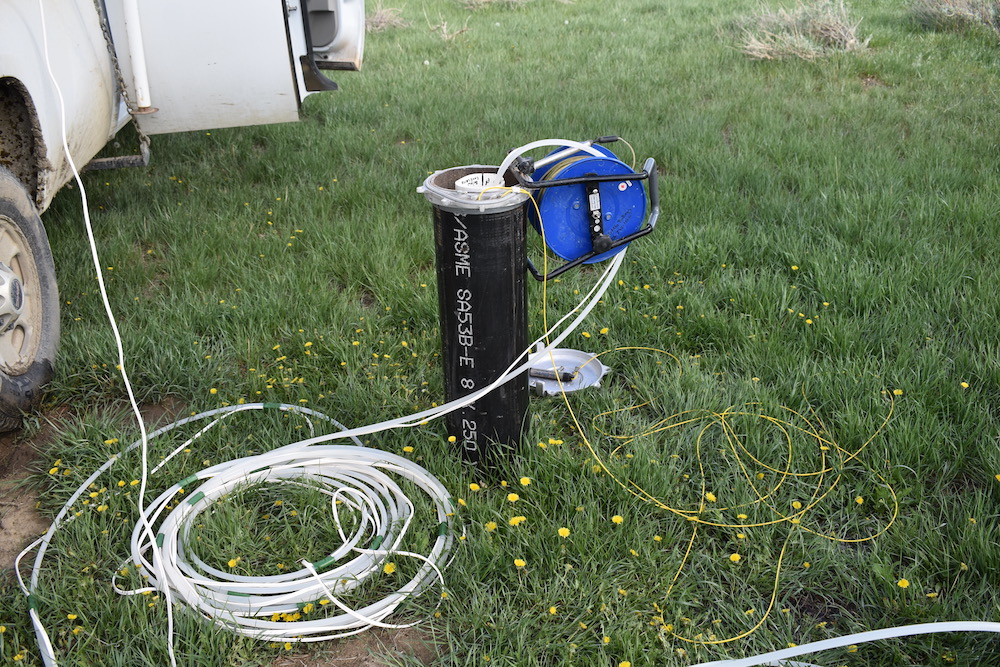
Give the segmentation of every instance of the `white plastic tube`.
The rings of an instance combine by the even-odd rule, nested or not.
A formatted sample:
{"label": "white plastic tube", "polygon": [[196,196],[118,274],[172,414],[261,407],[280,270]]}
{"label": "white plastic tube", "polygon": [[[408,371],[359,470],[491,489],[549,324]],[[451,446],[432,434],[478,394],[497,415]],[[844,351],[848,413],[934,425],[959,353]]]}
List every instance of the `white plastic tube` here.
{"label": "white plastic tube", "polygon": [[748,658],[716,661],[696,664],[692,667],[755,667],[761,665],[794,665],[788,660],[803,655],[858,644],[881,640],[925,634],[952,632],[983,632],[1000,633],[1000,623],[991,622],[957,621],[920,624],[869,631],[820,641],[780,650]]}
{"label": "white plastic tube", "polygon": [[[455,539],[451,520],[455,510],[446,488],[422,467],[403,457],[376,449],[351,445],[303,446],[299,442],[259,455],[240,459],[209,468],[172,486],[150,504],[148,522],[158,524],[157,539],[161,544],[162,565],[156,570],[149,558],[150,546],[146,532],[137,526],[131,538],[131,558],[149,574],[148,583],[157,590],[170,589],[190,607],[229,631],[261,640],[303,642],[321,641],[360,632],[370,627],[400,627],[383,621],[407,598],[419,594],[436,581],[443,581],[441,570]],[[317,563],[303,562],[303,568],[272,576],[240,576],[211,567],[186,549],[195,523],[218,500],[241,488],[269,484],[308,485],[327,495],[341,543]],[[341,602],[339,597],[361,586],[367,579],[380,573],[387,557],[409,556],[423,562],[416,574],[394,592],[355,611]],[[438,536],[427,556],[400,550],[414,513],[414,505],[393,478],[404,478],[423,491],[433,503],[437,514]],[[290,622],[270,620],[274,614],[292,614],[324,597],[343,613],[323,618]],[[346,535],[340,522],[341,507],[349,507],[359,515],[355,532]],[[160,516],[184,487],[184,499],[160,521]]]}
{"label": "white plastic tube", "polygon": [[531,142],[513,150],[505,157],[496,174],[504,175],[514,161],[523,154],[540,147],[565,147],[574,148],[588,153],[596,157],[606,157],[606,155],[589,145],[575,141],[559,139],[548,139]]}

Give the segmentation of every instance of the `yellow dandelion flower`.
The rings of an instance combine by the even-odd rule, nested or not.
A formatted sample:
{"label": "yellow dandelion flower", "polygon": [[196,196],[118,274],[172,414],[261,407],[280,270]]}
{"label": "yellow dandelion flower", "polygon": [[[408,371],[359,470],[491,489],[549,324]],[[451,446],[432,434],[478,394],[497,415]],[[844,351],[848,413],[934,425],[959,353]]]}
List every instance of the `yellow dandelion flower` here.
{"label": "yellow dandelion flower", "polygon": [[468,506],[467,505],[466,501],[462,498],[458,498],[457,501],[460,506],[464,507]]}
{"label": "yellow dandelion flower", "polygon": [[235,568],[240,561],[242,557],[237,557],[230,559],[228,562],[228,566],[231,568]]}
{"label": "yellow dandelion flower", "polygon": [[470,483],[468,488],[472,491],[479,491],[481,488],[479,484],[475,483]]}
{"label": "yellow dandelion flower", "polygon": [[935,599],[939,596],[939,592],[931,592],[926,594],[926,597],[930,599]]}
{"label": "yellow dandelion flower", "polygon": [[811,563],[809,561],[805,561],[804,563],[803,561],[803,568],[808,569],[811,567]]}
{"label": "yellow dandelion flower", "polygon": [[67,619],[70,620],[75,620],[79,617],[75,614],[71,613],[69,614],[67,614]]}
{"label": "yellow dandelion flower", "polygon": [[457,440],[456,436],[452,435],[448,437],[447,440],[449,443],[453,443]]}
{"label": "yellow dandelion flower", "polygon": [[709,502],[716,502],[717,498],[714,493],[710,492],[706,492],[704,498]]}
{"label": "yellow dandelion flower", "polygon": [[522,477],[518,480],[522,486],[527,486],[531,484],[532,480],[528,477]]}
{"label": "yellow dandelion flower", "polygon": [[964,389],[968,389],[970,385],[969,384],[968,382],[964,381],[963,380],[960,384],[960,386]]}
{"label": "yellow dandelion flower", "polygon": [[631,662],[626,660],[625,661],[621,661],[618,666],[619,667],[631,667]]}
{"label": "yellow dandelion flower", "polygon": [[521,498],[520,497],[517,493],[509,493],[507,496],[507,500],[512,503],[517,501]]}
{"label": "yellow dandelion flower", "polygon": [[731,562],[735,563],[739,562],[742,558],[739,553],[734,553],[730,554],[729,559]]}
{"label": "yellow dandelion flower", "polygon": [[863,504],[865,499],[861,496],[857,496],[855,499],[855,503],[859,505]]}
{"label": "yellow dandelion flower", "polygon": [[518,526],[527,521],[526,516],[516,516],[509,519],[509,525],[514,526]]}
{"label": "yellow dandelion flower", "polygon": [[569,529],[565,527],[562,527],[557,530],[559,536],[563,538],[567,538],[571,533],[570,529]]}
{"label": "yellow dandelion flower", "polygon": [[210,394],[215,395],[218,393],[218,389],[214,387],[211,387],[209,391]]}
{"label": "yellow dandelion flower", "polygon": [[653,540],[656,542],[662,542],[663,539],[662,536],[658,535],[654,535]]}
{"label": "yellow dandelion flower", "polygon": [[909,587],[910,583],[905,577],[897,581],[897,586],[904,589]]}
{"label": "yellow dandelion flower", "polygon": [[405,453],[411,453],[415,450],[413,446],[404,446],[402,451]]}
{"label": "yellow dandelion flower", "polygon": [[624,520],[622,516],[620,515],[614,515],[611,519],[612,522],[616,524],[622,524]]}
{"label": "yellow dandelion flower", "polygon": [[793,501],[792,505],[793,509],[797,510],[802,508],[802,503],[798,501]]}
{"label": "yellow dandelion flower", "polygon": [[392,575],[391,574],[395,573],[396,569],[396,564],[393,562],[387,562],[383,567],[383,573]]}
{"label": "yellow dandelion flower", "polygon": [[894,389],[893,392],[892,392],[894,396],[902,396],[904,392],[903,391],[902,389]]}
{"label": "yellow dandelion flower", "polygon": [[550,606],[548,610],[549,614],[552,615],[556,615],[557,613],[557,607],[555,606]]}
{"label": "yellow dandelion flower", "polygon": [[601,328],[599,333],[603,335],[605,335],[609,332],[609,328],[608,327],[605,327]]}
{"label": "yellow dandelion flower", "polygon": [[526,565],[526,561],[523,559],[519,558],[515,558],[513,562],[516,567],[519,568],[524,568]]}
{"label": "yellow dandelion flower", "polygon": [[497,530],[497,526],[496,522],[492,521],[489,521],[485,523],[484,527],[485,527],[487,531],[491,532]]}
{"label": "yellow dandelion flower", "polygon": [[591,334],[589,332],[585,331],[581,333],[582,336],[586,338],[590,338],[591,336]]}

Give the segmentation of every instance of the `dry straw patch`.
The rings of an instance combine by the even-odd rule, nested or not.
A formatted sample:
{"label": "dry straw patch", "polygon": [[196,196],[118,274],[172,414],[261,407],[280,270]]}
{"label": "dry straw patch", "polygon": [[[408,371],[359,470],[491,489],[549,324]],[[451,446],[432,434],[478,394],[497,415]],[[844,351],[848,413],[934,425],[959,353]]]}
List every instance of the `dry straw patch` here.
{"label": "dry straw patch", "polygon": [[492,5],[503,6],[516,6],[524,4],[531,0],[462,0],[462,5],[467,9],[473,10]]}
{"label": "dry straw patch", "polygon": [[1000,32],[1000,0],[914,0],[911,4],[911,13],[919,24],[929,29],[965,31],[984,25],[996,32]]}
{"label": "dry straw patch", "polygon": [[373,33],[381,32],[388,29],[409,27],[410,23],[401,17],[401,10],[397,8],[388,8],[383,6],[381,2],[376,4],[373,10],[366,18],[366,28],[368,32]]}
{"label": "dry straw patch", "polygon": [[736,28],[741,36],[741,50],[749,57],[759,60],[771,60],[792,57],[808,60],[819,58],[833,53],[866,49],[870,38],[863,38],[858,35],[860,20],[852,20],[844,0],[813,0],[809,2],[800,2],[795,8],[773,10],[764,8],[758,13],[737,22]]}

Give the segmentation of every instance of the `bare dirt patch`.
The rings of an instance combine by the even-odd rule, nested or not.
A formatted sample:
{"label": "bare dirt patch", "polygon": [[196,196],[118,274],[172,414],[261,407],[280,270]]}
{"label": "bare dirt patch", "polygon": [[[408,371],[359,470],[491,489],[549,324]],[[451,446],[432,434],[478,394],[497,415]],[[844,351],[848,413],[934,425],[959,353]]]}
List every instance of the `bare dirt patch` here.
{"label": "bare dirt patch", "polygon": [[15,558],[23,548],[45,532],[50,523],[36,511],[37,491],[28,486],[28,479],[40,454],[52,440],[56,432],[52,424],[65,419],[69,411],[57,408],[36,435],[27,440],[17,431],[0,436],[0,570],[13,567]]}
{"label": "bare dirt patch", "polygon": [[348,638],[327,644],[321,652],[306,654],[296,654],[281,656],[272,663],[272,667],[382,667],[398,664],[403,657],[423,665],[430,665],[438,656],[437,645],[429,633],[418,628],[406,628],[399,630],[376,629]]}
{"label": "bare dirt patch", "polygon": [[0,482],[0,569],[12,568],[19,552],[48,529],[49,522],[41,517],[36,510],[37,494],[33,491],[23,488],[23,480],[3,478]]}
{"label": "bare dirt patch", "polygon": [[860,78],[862,86],[865,90],[877,87],[882,87],[887,85],[885,82],[876,76],[871,74],[863,74]]}
{"label": "bare dirt patch", "polygon": [[[42,419],[42,426],[32,437],[26,437],[19,431],[0,435],[0,570],[12,568],[16,557],[25,547],[47,530],[50,522],[39,514],[36,508],[38,492],[29,485],[29,478],[45,458],[45,452],[49,444],[55,441],[62,426],[75,417],[68,407],[59,407],[48,412]],[[168,399],[158,404],[144,406],[141,411],[147,425],[161,425],[173,420],[184,406],[178,401]],[[125,413],[121,420],[131,418],[131,413]]]}

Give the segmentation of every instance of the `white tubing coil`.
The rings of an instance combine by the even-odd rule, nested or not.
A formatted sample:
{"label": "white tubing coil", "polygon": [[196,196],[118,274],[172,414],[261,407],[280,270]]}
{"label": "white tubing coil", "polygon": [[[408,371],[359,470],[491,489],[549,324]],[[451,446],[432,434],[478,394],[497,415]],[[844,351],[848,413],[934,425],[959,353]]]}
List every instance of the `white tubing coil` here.
{"label": "white tubing coil", "polygon": [[[383,622],[405,599],[419,594],[436,581],[444,582],[441,571],[454,543],[453,506],[448,490],[422,467],[403,457],[376,449],[346,445],[324,445],[305,447],[294,444],[260,455],[240,459],[208,468],[170,487],[148,505],[148,521],[156,526],[161,561],[157,569],[150,558],[151,546],[141,524],[132,531],[131,556],[134,563],[142,565],[153,590],[169,587],[173,595],[207,618],[233,632],[261,640],[304,642],[320,641],[360,632],[373,626],[404,627]],[[327,496],[341,544],[316,563],[304,563],[300,570],[271,576],[242,576],[211,567],[190,551],[193,525],[221,498],[245,487],[272,484],[308,484]],[[382,571],[386,558],[405,555],[423,561],[415,575],[394,592],[360,609],[351,609],[339,599]],[[425,492],[436,509],[437,535],[427,556],[400,550],[414,514],[414,505],[393,478],[405,478]],[[292,614],[324,597],[342,612],[326,618],[288,622],[271,618],[278,614]],[[345,534],[341,519],[342,506],[359,514],[354,533]],[[182,488],[186,491],[174,509],[159,519]]]}

